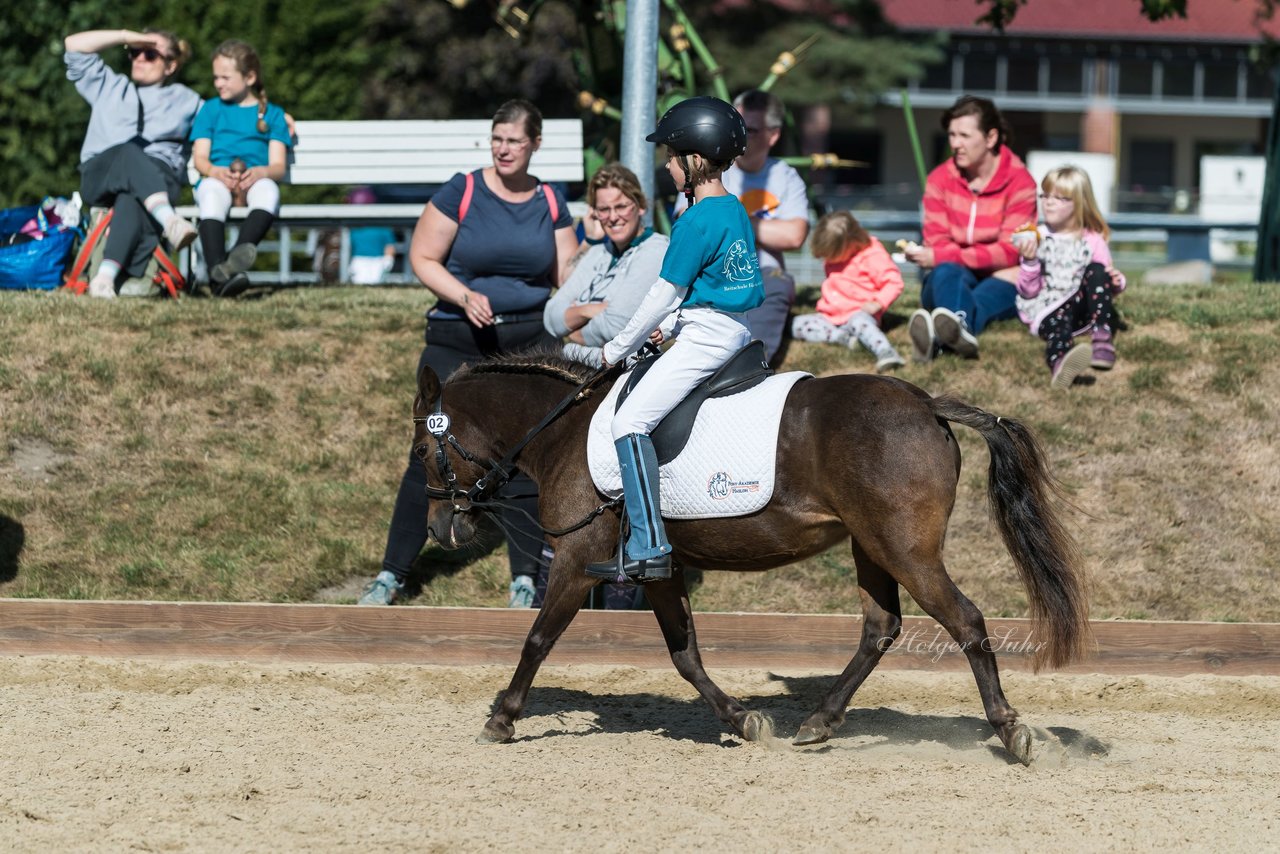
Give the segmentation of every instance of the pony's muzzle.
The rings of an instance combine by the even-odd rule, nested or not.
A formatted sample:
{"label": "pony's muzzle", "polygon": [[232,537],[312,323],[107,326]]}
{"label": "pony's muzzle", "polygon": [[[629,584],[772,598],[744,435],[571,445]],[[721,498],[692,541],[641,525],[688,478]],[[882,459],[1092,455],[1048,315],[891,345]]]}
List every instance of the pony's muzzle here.
{"label": "pony's muzzle", "polygon": [[468,502],[460,503],[453,501],[428,517],[427,532],[429,538],[445,549],[456,550],[475,537],[475,524],[469,517],[472,508]]}

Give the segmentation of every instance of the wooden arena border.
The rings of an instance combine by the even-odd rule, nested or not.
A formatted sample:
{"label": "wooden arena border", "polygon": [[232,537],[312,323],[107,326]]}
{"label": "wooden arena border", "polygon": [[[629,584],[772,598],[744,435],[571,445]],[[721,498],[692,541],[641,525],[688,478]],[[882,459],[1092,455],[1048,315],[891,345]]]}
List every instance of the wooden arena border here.
{"label": "wooden arena border", "polygon": [[[493,608],[365,607],[315,605],[34,600],[0,599],[0,654],[213,659],[299,663],[392,663],[514,666],[536,611]],[[1280,624],[1109,621],[1092,623],[1097,642],[1096,654],[1067,672],[1166,675],[1280,675]],[[860,631],[860,617],[845,615],[698,613],[696,619],[700,649],[707,667],[841,671],[851,656]],[[672,666],[651,612],[582,611],[547,659],[549,665],[598,664],[661,668]],[[908,617],[901,637],[884,659],[881,667],[924,670],[967,670],[967,660],[943,630],[928,618]],[[987,629],[1003,670],[1029,670],[1035,643],[1025,619],[989,619]]]}

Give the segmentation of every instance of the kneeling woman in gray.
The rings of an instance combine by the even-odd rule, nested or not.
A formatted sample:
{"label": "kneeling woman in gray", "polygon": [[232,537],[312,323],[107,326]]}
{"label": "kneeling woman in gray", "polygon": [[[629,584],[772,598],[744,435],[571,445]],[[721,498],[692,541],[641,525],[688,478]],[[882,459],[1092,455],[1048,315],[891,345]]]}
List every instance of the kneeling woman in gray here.
{"label": "kneeling woman in gray", "polygon": [[626,326],[657,277],[670,240],[644,226],[648,201],[633,171],[616,162],[600,168],[592,177],[587,188],[588,213],[585,222],[590,246],[582,253],[564,285],[551,298],[544,311],[544,323],[548,333],[567,340],[564,349],[566,357],[600,367],[602,347]]}

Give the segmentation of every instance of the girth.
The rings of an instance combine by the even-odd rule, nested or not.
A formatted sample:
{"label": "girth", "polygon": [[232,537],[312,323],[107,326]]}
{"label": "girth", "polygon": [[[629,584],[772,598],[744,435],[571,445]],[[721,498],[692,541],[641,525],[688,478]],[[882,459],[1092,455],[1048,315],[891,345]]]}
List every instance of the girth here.
{"label": "girth", "polygon": [[[651,437],[660,464],[666,464],[678,456],[687,443],[701,405],[710,398],[722,397],[745,391],[757,385],[773,373],[767,362],[763,341],[753,340],[691,391],[653,430]],[[657,358],[643,359],[636,365],[618,396],[617,404],[619,407]]]}

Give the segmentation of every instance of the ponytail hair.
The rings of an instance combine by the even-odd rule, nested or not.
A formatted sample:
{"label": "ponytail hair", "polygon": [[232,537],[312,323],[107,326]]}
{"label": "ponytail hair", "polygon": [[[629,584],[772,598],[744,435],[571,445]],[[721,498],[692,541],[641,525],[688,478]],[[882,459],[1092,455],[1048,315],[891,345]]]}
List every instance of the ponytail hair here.
{"label": "ponytail hair", "polygon": [[167,55],[170,60],[176,63],[174,74],[176,74],[191,57],[193,52],[189,42],[170,31],[153,28],[146,28],[142,31],[146,34],[158,35],[170,43]]}
{"label": "ponytail hair", "polygon": [[501,105],[493,116],[492,125],[520,123],[531,141],[535,141],[541,137],[543,118],[538,107],[528,100],[518,98],[506,101]]}
{"label": "ponytail hair", "polygon": [[268,103],[260,59],[254,48],[247,42],[235,39],[230,39],[221,43],[214,51],[211,58],[224,57],[232,60],[240,74],[246,77],[252,74],[255,80],[249,87],[259,102],[257,127],[259,133],[267,134],[269,128],[265,119]]}

